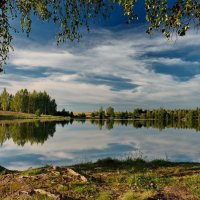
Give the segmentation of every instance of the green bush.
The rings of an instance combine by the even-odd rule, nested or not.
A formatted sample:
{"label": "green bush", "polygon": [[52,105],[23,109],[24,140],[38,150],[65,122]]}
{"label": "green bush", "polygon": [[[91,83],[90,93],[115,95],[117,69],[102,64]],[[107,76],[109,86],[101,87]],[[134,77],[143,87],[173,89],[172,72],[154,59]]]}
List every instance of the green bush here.
{"label": "green bush", "polygon": [[36,116],[39,117],[40,117],[41,113],[40,114],[40,109],[37,109],[35,113]]}

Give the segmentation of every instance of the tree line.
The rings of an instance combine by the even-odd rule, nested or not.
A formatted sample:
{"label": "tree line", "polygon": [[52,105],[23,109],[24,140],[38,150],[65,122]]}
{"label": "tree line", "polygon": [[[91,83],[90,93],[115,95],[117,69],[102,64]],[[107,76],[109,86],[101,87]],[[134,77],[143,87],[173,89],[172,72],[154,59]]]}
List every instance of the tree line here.
{"label": "tree line", "polygon": [[164,122],[177,121],[190,121],[191,123],[194,121],[199,121],[200,123],[200,108],[192,109],[166,109],[162,108],[149,110],[144,110],[139,108],[135,108],[132,112],[124,111],[126,112],[115,112],[114,108],[110,106],[105,109],[107,110],[103,110],[102,106],[100,106],[98,111],[90,113],[90,118],[93,119],[122,119],[126,120],[127,119],[142,120],[146,119],[147,120],[155,120]]}
{"label": "tree line", "polygon": [[55,99],[52,99],[46,91],[40,92],[35,91],[31,92],[30,92],[26,89],[22,89],[16,92],[15,95],[11,94],[9,94],[5,88],[4,89],[0,95],[0,109],[4,111],[9,111],[20,112],[37,114],[38,115],[43,114],[52,115],[56,114],[57,110],[57,105]]}

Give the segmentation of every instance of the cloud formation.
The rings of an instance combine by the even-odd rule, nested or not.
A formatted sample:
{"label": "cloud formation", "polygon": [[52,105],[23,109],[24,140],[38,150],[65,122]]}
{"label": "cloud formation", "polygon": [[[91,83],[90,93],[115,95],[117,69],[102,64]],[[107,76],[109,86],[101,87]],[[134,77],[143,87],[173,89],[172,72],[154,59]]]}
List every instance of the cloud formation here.
{"label": "cloud formation", "polygon": [[15,92],[21,88],[27,87],[30,90],[47,90],[54,99],[55,97],[60,108],[70,104],[72,110],[90,110],[99,104],[104,105],[118,105],[118,110],[126,108],[131,110],[134,106],[147,108],[160,107],[189,107],[198,106],[200,95],[198,91],[198,87],[200,83],[200,53],[195,50],[200,48],[200,39],[197,33],[191,32],[187,36],[170,43],[163,38],[157,37],[149,38],[145,33],[143,26],[136,29],[114,30],[99,29],[88,35],[78,44],[57,48],[54,44],[49,41],[46,45],[29,42],[26,41],[26,47],[18,40],[16,44],[15,51],[10,57],[7,68],[7,73],[1,77],[1,88],[5,87],[11,92]]}

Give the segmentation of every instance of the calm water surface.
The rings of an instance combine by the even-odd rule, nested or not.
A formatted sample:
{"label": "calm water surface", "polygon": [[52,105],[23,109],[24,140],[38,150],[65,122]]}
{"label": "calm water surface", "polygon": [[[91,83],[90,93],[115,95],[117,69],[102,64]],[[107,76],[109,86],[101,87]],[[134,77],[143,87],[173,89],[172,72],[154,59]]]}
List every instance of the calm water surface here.
{"label": "calm water surface", "polygon": [[0,124],[0,165],[10,169],[26,169],[30,167],[42,166],[46,164],[63,165],[69,165],[82,162],[94,161],[100,158],[112,157],[115,158],[124,158],[128,156],[143,156],[146,160],[159,159],[167,159],[173,161],[179,161],[200,162],[200,132],[193,128],[152,128],[151,126],[145,127],[143,125],[135,126],[131,123],[124,125],[118,123],[114,124],[92,123],[86,120],[84,123],[76,121],[72,123],[40,122],[29,122],[6,124],[7,123]]}

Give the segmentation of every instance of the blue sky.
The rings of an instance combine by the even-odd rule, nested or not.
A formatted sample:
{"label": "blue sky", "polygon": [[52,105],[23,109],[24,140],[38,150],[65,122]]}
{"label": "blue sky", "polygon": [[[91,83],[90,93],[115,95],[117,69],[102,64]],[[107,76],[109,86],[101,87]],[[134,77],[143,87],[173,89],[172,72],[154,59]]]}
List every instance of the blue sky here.
{"label": "blue sky", "polygon": [[54,25],[44,23],[34,20],[32,31],[29,38],[26,38],[25,34],[14,34],[14,45],[15,51],[11,53],[5,69],[5,74],[1,74],[0,86],[0,90],[6,87],[9,92],[13,93],[22,88],[26,88],[30,90],[45,90],[55,99],[58,105],[58,109],[66,108],[67,110],[80,111],[90,111],[97,110],[100,104],[105,107],[112,105],[118,110],[133,110],[134,107],[147,108],[157,108],[161,107],[170,108],[190,108],[200,106],[200,94],[199,90],[200,80],[200,42],[199,33],[195,30],[191,30],[187,36],[176,39],[175,37],[173,42],[168,42],[162,35],[154,34],[151,38],[145,33],[146,25],[143,21],[144,16],[139,12],[142,8],[141,5],[137,5],[139,16],[141,20],[131,25],[125,23],[126,19],[122,14],[121,8],[116,7],[112,16],[106,21],[99,20],[95,25],[92,25],[90,33],[84,33],[81,41],[73,43],[68,42],[60,47],[56,47],[55,37],[55,33],[57,29]]}

